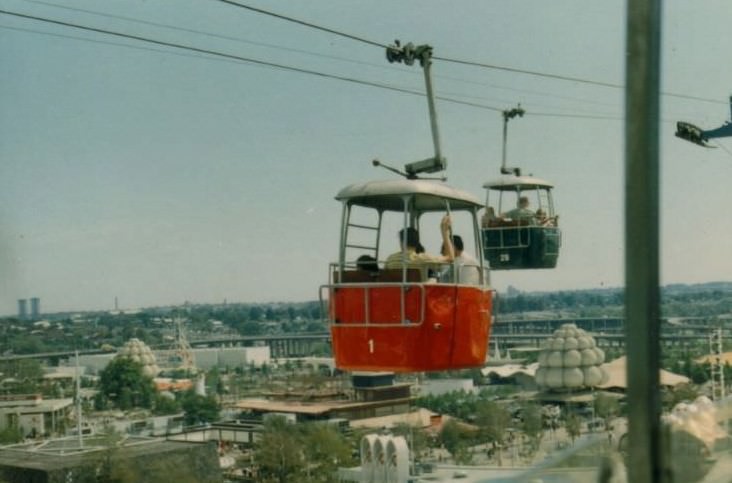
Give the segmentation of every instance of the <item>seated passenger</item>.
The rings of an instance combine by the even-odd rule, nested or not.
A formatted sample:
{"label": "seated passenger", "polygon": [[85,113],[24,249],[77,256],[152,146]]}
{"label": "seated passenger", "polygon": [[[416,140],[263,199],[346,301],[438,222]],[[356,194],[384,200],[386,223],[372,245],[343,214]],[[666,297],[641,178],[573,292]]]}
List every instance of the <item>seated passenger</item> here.
{"label": "seated passenger", "polygon": [[376,273],[379,271],[377,260],[373,257],[369,255],[361,255],[357,260],[356,264],[358,269],[369,272]]}
{"label": "seated passenger", "polygon": [[446,247],[446,254],[438,256],[431,255],[424,252],[419,239],[419,233],[415,228],[411,227],[400,230],[399,235],[401,250],[390,255],[386,260],[384,269],[400,269],[406,264],[406,268],[416,268],[420,270],[422,280],[426,280],[430,269],[438,271],[443,264],[452,262],[454,258],[454,249],[449,234],[451,223],[449,216],[446,215],[442,218],[440,226],[443,243]]}
{"label": "seated passenger", "polygon": [[546,227],[554,226],[555,218],[552,217],[548,217],[546,213],[543,209],[539,208],[536,213],[536,219],[537,223],[541,226],[548,226]]}
{"label": "seated passenger", "polygon": [[495,209],[489,205],[486,210],[481,220],[482,227],[485,228],[493,226],[498,220],[495,213]]}
{"label": "seated passenger", "polygon": [[526,221],[531,224],[531,223],[535,223],[535,214],[529,207],[529,199],[525,196],[521,196],[518,202],[517,207],[503,214],[503,218],[510,218],[511,220],[522,221]]}
{"label": "seated passenger", "polygon": [[[452,235],[455,256],[453,263],[442,271],[439,278],[441,282],[450,283],[454,283],[474,285],[479,285],[480,281],[479,271],[480,270],[478,261],[471,255],[464,251],[464,244],[462,238],[458,235]],[[455,281],[454,272],[456,268],[458,272],[458,279]],[[443,244],[443,256],[445,248]]]}

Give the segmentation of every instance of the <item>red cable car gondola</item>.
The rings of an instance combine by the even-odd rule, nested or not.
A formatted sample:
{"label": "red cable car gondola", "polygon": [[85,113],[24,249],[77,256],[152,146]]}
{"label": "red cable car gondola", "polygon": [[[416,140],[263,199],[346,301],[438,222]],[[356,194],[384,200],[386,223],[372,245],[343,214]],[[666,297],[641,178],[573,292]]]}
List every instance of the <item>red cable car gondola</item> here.
{"label": "red cable car gondola", "polygon": [[[488,286],[488,276],[482,260],[482,242],[478,214],[483,204],[472,195],[454,189],[442,183],[423,180],[392,180],[362,183],[349,186],[340,191],[336,197],[343,205],[339,260],[331,266],[329,284],[321,287],[321,300],[326,290],[334,356],[337,368],[344,370],[411,372],[444,370],[483,366],[485,362],[490,331],[492,291]],[[400,268],[358,267],[357,256],[369,251],[378,262],[383,261],[381,239],[384,216],[397,214],[403,221],[401,226],[419,229],[420,218],[427,213],[449,212],[454,217],[467,215],[471,223],[476,256],[476,267],[452,265],[452,279],[427,279],[422,272],[405,264]],[[459,284],[461,270],[475,270],[480,273],[476,285]],[[372,225],[360,222],[363,217],[372,220]],[[364,242],[368,234],[372,235],[371,242]],[[393,241],[394,233],[388,232],[388,239]]]}
{"label": "red cable car gondola", "polygon": [[[483,206],[477,198],[438,182],[419,179],[419,174],[443,171],[447,163],[440,151],[438,126],[430,73],[432,48],[426,45],[397,44],[386,49],[389,62],[420,63],[424,71],[434,150],[434,157],[405,165],[404,172],[374,161],[374,165],[380,165],[408,179],[375,181],[351,185],[340,191],[336,197],[343,205],[338,262],[329,269],[329,283],[321,288],[321,302],[326,292],[334,358],[337,367],[342,370],[413,372],[444,370],[482,366],[485,362],[491,323],[492,292],[488,286],[488,273],[484,268],[482,235],[477,213]],[[401,256],[391,257],[389,267],[384,266],[381,245],[384,217],[397,216],[402,231],[419,230],[422,216],[442,212],[468,217],[476,258],[470,262],[463,258],[445,266],[434,266],[439,273],[429,274],[422,268],[412,268],[407,258],[408,249],[403,246]],[[366,255],[370,258],[370,263],[358,265],[359,259]],[[475,276],[463,277],[466,270],[472,270]],[[408,238],[405,234],[401,241],[406,247]],[[387,235],[394,241],[394,232]]]}

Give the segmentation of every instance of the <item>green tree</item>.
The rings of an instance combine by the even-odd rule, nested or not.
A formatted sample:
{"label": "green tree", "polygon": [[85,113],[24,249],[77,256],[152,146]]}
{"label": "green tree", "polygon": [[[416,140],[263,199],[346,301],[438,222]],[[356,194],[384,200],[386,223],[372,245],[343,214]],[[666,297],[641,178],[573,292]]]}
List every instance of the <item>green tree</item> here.
{"label": "green tree", "polygon": [[464,433],[460,428],[458,424],[454,419],[449,419],[443,426],[439,434],[439,441],[450,454],[455,458],[463,445]]}
{"label": "green tree", "polygon": [[173,398],[164,396],[158,393],[154,396],[154,403],[153,410],[155,414],[160,415],[166,415],[178,413],[181,409],[180,404]]}
{"label": "green tree", "polygon": [[493,401],[488,401],[478,405],[476,416],[476,424],[480,427],[481,435],[488,441],[503,444],[506,431],[510,424],[511,418],[510,414],[507,409]]}
{"label": "green tree", "polygon": [[11,444],[20,442],[23,438],[22,430],[16,425],[10,425],[0,431],[0,444]]}
{"label": "green tree", "polygon": [[261,335],[264,331],[264,326],[260,322],[251,320],[253,321],[247,321],[243,323],[238,326],[238,331],[243,335]]}
{"label": "green tree", "polygon": [[15,394],[27,394],[40,392],[42,384],[43,370],[39,361],[32,359],[19,359],[21,360],[7,361],[3,362],[0,366],[0,371],[5,377],[15,379],[14,384],[7,386],[6,391]]}
{"label": "green tree", "polygon": [[507,428],[510,426],[511,416],[507,409],[493,401],[485,401],[478,405],[476,413],[476,423],[480,429],[481,437],[494,444],[497,448],[498,464],[502,466],[502,449]]}
{"label": "green tree", "polygon": [[580,434],[581,428],[581,420],[579,416],[573,412],[569,412],[566,418],[565,423],[565,428],[573,443]]}
{"label": "green tree", "polygon": [[107,400],[111,401],[123,410],[130,409],[136,407],[151,408],[155,392],[152,378],[144,374],[142,364],[131,359],[123,357],[115,357],[100,374],[100,392]]}
{"label": "green tree", "polygon": [[418,427],[413,427],[405,423],[399,423],[391,429],[392,434],[404,437],[408,443],[413,456],[417,461],[429,446],[430,440],[425,430]]}
{"label": "green tree", "polygon": [[334,483],[338,481],[336,474],[337,468],[341,466],[349,466],[353,463],[349,444],[334,427],[326,424],[306,424],[301,427],[302,436],[302,445],[307,462],[306,470],[308,482]]}
{"label": "green tree", "polygon": [[248,315],[248,320],[253,321],[261,321],[264,316],[264,312],[262,308],[258,306],[254,305],[249,308]]}
{"label": "green tree", "polygon": [[34,359],[19,359],[12,361],[5,361],[0,366],[0,371],[7,377],[12,377],[19,380],[26,380],[39,381],[43,376],[44,372],[40,362]]}
{"label": "green tree", "polygon": [[665,392],[662,399],[665,410],[670,410],[679,403],[684,401],[689,402],[694,400],[700,395],[698,390],[693,384],[681,384]]}
{"label": "green tree", "polygon": [[465,443],[461,443],[457,448],[455,453],[453,454],[453,458],[456,464],[461,465],[471,465],[473,462],[473,454]]}
{"label": "green tree", "polygon": [[184,420],[187,425],[210,423],[219,419],[220,407],[214,396],[202,396],[197,394],[192,390],[185,393],[181,401],[181,407],[185,413]]}
{"label": "green tree", "polygon": [[301,442],[297,438],[293,437],[294,429],[283,417],[273,417],[265,422],[259,443],[255,451],[254,458],[258,466],[262,481],[271,481],[281,483],[300,481],[304,479],[306,464],[305,457]]}
{"label": "green tree", "polygon": [[610,421],[613,417],[619,413],[619,404],[616,398],[614,398],[603,393],[599,393],[595,395],[594,403],[595,413],[598,417],[602,418],[606,429],[608,429]]}
{"label": "green tree", "polygon": [[710,377],[710,363],[697,364],[692,362],[689,376],[694,384],[702,384],[708,381]]}
{"label": "green tree", "polygon": [[532,451],[538,448],[539,443],[543,434],[543,419],[540,405],[532,402],[527,402],[522,407],[522,416],[523,416],[520,428],[529,439],[531,445]]}

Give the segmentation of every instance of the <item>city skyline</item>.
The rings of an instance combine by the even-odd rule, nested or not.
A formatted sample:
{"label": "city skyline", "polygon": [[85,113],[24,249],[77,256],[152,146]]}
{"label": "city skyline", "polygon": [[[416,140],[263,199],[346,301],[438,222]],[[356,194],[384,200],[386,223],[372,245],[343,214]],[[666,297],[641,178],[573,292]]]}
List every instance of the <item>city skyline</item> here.
{"label": "city skyline", "polygon": [[[116,296],[122,309],[194,303],[300,301],[317,299],[319,285],[327,282],[327,264],[336,258],[340,206],[332,197],[347,184],[391,176],[370,166],[374,157],[396,166],[429,156],[432,148],[425,98],[408,94],[110,36],[3,14],[0,26],[0,103],[0,313],[15,314],[18,300],[32,294],[43,300],[45,312],[113,308]],[[528,114],[510,123],[508,162],[554,183],[564,245],[555,270],[492,273],[493,286],[504,292],[509,285],[531,292],[623,286],[623,91],[619,88],[434,60],[435,89],[440,97],[505,110],[520,104]],[[625,8],[623,3],[565,1],[557,5],[533,0],[519,3],[463,2],[458,9],[439,2],[319,2],[257,2],[258,7],[385,44],[395,41],[432,44],[437,57],[464,60],[621,86],[624,81]],[[661,143],[661,283],[730,281],[732,259],[726,254],[732,223],[716,214],[731,201],[726,181],[732,171],[731,140],[720,139],[718,149],[703,149],[674,137],[675,121],[687,121],[708,129],[729,121],[732,67],[724,64],[732,5],[718,0],[701,9],[681,3],[663,5],[662,96]],[[389,64],[380,48],[217,2],[127,2],[103,5],[89,0],[74,0],[61,7],[42,1],[8,0],[3,10],[175,43],[418,92],[425,90],[419,68]],[[449,184],[484,199],[483,182],[498,176],[501,154],[501,114],[492,110],[438,99],[437,106]],[[427,227],[426,248],[437,252],[437,227]]]}

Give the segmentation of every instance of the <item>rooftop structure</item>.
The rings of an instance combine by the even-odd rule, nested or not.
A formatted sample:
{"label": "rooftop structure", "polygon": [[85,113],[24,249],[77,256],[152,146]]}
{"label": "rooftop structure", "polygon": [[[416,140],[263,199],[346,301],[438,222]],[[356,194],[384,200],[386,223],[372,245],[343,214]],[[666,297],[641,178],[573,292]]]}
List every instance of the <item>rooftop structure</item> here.
{"label": "rooftop structure", "polygon": [[10,395],[0,396],[0,431],[14,426],[19,429],[23,437],[36,437],[47,435],[60,434],[64,427],[74,401],[70,398],[60,399],[45,399],[39,394],[27,394],[25,395]]}
{"label": "rooftop structure", "polygon": [[81,446],[77,437],[65,438],[7,446],[0,449],[0,478],[9,483],[25,483],[31,481],[131,481],[166,482],[181,479],[206,483],[218,483],[222,481],[215,445],[168,441],[162,439],[127,436],[119,439],[106,435],[84,436]]}
{"label": "rooftop structure", "polygon": [[393,384],[393,374],[385,373],[358,373],[353,376],[353,389],[351,398],[345,399],[341,393],[331,393],[334,397],[330,399],[308,397],[306,402],[303,398],[297,400],[274,398],[266,399],[256,398],[240,400],[236,405],[238,409],[259,415],[276,414],[287,416],[296,421],[320,421],[337,418],[352,420],[408,413],[413,400],[411,393],[411,384],[404,383],[398,384]]}

